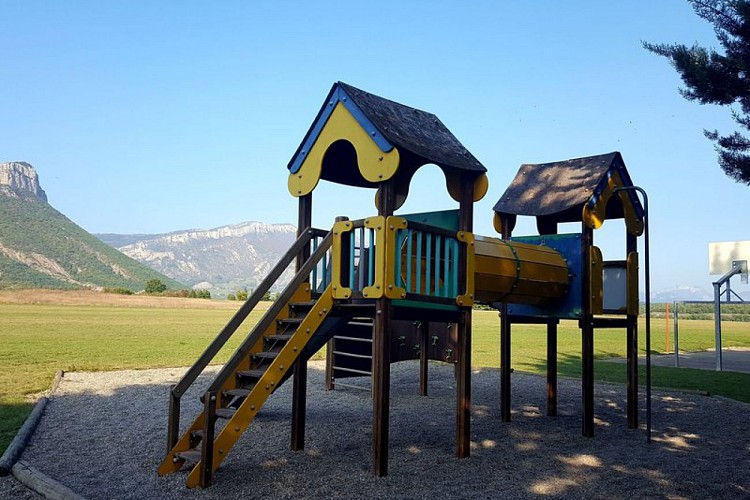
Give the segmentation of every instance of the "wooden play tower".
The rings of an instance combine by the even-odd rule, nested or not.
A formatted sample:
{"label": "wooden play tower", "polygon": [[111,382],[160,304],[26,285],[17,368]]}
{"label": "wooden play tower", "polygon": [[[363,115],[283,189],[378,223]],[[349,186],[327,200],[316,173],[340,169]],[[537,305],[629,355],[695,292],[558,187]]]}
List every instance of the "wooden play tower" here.
{"label": "wooden play tower", "polygon": [[[636,197],[614,189],[631,184],[619,153],[543,165],[525,165],[496,206],[496,225],[503,239],[473,235],[473,204],[487,193],[486,169],[452,134],[435,115],[391,101],[339,82],[335,83],[289,164],[288,189],[299,200],[298,239],[169,394],[168,452],[158,470],[161,476],[191,465],[187,486],[210,486],[213,474],[277,387],[292,377],[291,449],[304,449],[308,358],[329,343],[327,381],[331,389],[338,379],[362,375],[371,379],[373,422],[373,470],[376,475],[387,475],[391,362],[419,358],[422,395],[426,394],[427,359],[456,364],[456,456],[469,457],[470,447],[472,306],[479,301],[501,309],[502,399],[504,421],[510,417],[510,335],[512,323],[538,323],[548,325],[550,409],[556,400],[556,330],[559,319],[578,319],[583,335],[584,435],[593,435],[593,328],[622,327],[628,331],[628,422],[637,425],[637,368],[636,364],[637,268],[636,238],[642,227],[642,211]],[[180,429],[180,399],[292,261],[296,263],[296,275],[226,363],[201,398],[204,408],[190,425]],[[374,189],[377,215],[359,220],[337,219],[330,232],[312,228],[313,191],[321,180],[353,187]],[[414,173],[425,164],[436,164],[445,175],[447,192],[457,203],[457,209],[417,214],[395,214],[406,200]],[[607,218],[625,217],[628,229],[628,262],[604,263],[591,235]],[[536,216],[540,236],[511,239],[516,215]],[[581,234],[556,235],[557,222],[583,221]]]}

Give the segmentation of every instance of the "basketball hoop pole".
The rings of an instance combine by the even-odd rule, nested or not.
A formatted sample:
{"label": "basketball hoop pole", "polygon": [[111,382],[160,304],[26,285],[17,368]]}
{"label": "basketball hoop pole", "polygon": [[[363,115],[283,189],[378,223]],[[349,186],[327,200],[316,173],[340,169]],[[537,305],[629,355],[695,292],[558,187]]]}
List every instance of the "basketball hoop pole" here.
{"label": "basketball hoop pole", "polygon": [[747,273],[747,265],[746,261],[734,261],[732,269],[717,281],[713,282],[714,292],[715,347],[716,359],[716,371],[723,371],[722,354],[721,310],[721,289],[722,285],[726,285],[727,298],[727,302],[731,302],[731,296],[730,279],[737,274],[743,274]]}
{"label": "basketball hoop pole", "polygon": [[644,239],[645,253],[644,258],[645,272],[645,300],[646,316],[645,320],[646,328],[645,336],[646,344],[646,421],[647,443],[651,442],[651,361],[651,336],[650,321],[651,317],[650,310],[650,263],[649,226],[648,197],[646,191],[642,188],[638,186],[625,186],[613,189],[613,194],[620,191],[633,190],[641,194],[643,199],[644,219]]}

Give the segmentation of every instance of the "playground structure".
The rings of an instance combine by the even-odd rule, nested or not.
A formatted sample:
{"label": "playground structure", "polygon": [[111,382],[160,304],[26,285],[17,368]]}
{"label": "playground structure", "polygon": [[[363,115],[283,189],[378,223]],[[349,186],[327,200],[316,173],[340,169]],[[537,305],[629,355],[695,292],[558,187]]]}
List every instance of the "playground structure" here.
{"label": "playground structure", "polygon": [[[495,207],[495,226],[502,238],[473,235],[473,204],[488,192],[486,169],[453,135],[435,115],[390,101],[339,82],[335,84],[290,162],[288,189],[298,200],[298,239],[169,394],[168,451],[158,470],[162,476],[192,464],[187,487],[210,486],[213,474],[277,387],[292,377],[291,448],[304,449],[307,360],[328,342],[327,385],[331,388],[348,376],[370,376],[373,405],[373,472],[381,476],[387,474],[391,362],[420,359],[420,393],[426,396],[428,358],[456,365],[456,456],[469,457],[470,447],[472,306],[476,302],[488,303],[501,310],[501,419],[510,421],[511,325],[529,322],[548,326],[548,415],[557,414],[556,350],[557,326],[561,318],[578,320],[582,333],[583,435],[594,436],[593,340],[594,328],[624,328],[627,332],[627,417],[629,427],[637,427],[637,392],[638,236],[643,233],[645,215],[619,152],[541,165],[524,165]],[[202,399],[204,409],[180,434],[180,399],[292,261],[296,263],[296,275],[214,378]],[[353,187],[376,189],[377,215],[359,220],[338,219],[329,232],[312,228],[312,193],[321,180]],[[394,215],[407,198],[412,177],[425,164],[436,164],[445,175],[448,194],[458,203],[458,209],[431,213]],[[607,219],[625,219],[627,260],[606,262],[593,242],[593,234]],[[517,215],[536,216],[539,236],[511,237]],[[581,222],[581,233],[557,234],[558,223]]]}

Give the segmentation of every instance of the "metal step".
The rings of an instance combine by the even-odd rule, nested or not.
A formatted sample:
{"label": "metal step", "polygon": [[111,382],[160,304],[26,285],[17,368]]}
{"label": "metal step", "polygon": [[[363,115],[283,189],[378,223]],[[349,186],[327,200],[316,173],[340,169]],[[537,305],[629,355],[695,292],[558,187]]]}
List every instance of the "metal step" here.
{"label": "metal step", "polygon": [[274,359],[278,356],[279,352],[267,351],[263,351],[256,353],[252,354],[252,357],[256,358],[267,359]]}
{"label": "metal step", "polygon": [[308,310],[312,308],[315,304],[317,302],[313,301],[308,301],[310,302],[297,302],[291,303],[289,304],[289,308],[295,311],[300,310]]}
{"label": "metal step", "polygon": [[243,378],[248,378],[257,380],[262,377],[266,370],[259,369],[249,370],[241,370],[236,372],[236,376]]}
{"label": "metal step", "polygon": [[249,389],[236,388],[232,389],[229,389],[221,393],[225,396],[235,397],[239,397],[243,398],[246,397],[250,394],[251,390]]}
{"label": "metal step", "polygon": [[297,326],[302,322],[304,318],[285,318],[281,319],[277,319],[276,321],[278,326],[283,326],[285,325],[292,326],[290,325]]}
{"label": "metal step", "polygon": [[203,438],[203,429],[198,429],[190,432],[189,447],[192,448],[197,448],[201,442]]}
{"label": "metal step", "polygon": [[188,450],[176,452],[174,456],[176,460],[181,460],[190,463],[198,463],[201,459],[201,453],[199,450],[192,449]]}
{"label": "metal step", "polygon": [[373,303],[339,304],[335,305],[335,311],[339,316],[362,317],[373,318],[375,311],[375,303]]}
{"label": "metal step", "polygon": [[275,334],[273,335],[268,335],[264,337],[265,340],[269,342],[285,342],[289,340],[292,336],[292,334]]}
{"label": "metal step", "polygon": [[219,408],[218,410],[217,408],[215,413],[216,417],[225,419],[229,419],[236,413],[236,409],[228,408]]}

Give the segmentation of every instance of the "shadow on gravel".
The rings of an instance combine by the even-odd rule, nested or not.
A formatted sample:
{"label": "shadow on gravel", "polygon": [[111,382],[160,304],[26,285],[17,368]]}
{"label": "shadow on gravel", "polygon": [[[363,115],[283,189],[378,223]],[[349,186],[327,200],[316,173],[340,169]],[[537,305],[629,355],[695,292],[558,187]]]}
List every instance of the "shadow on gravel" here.
{"label": "shadow on gravel", "polygon": [[[647,445],[643,430],[626,429],[624,386],[599,384],[596,389],[596,438],[581,437],[579,380],[560,380],[559,417],[545,417],[545,378],[513,373],[513,422],[501,423],[499,409],[499,371],[485,368],[473,372],[472,458],[455,459],[455,388],[452,366],[431,364],[429,397],[418,397],[418,365],[409,362],[392,365],[389,476],[377,479],[371,475],[371,397],[368,391],[346,389],[324,392],[322,369],[310,366],[305,452],[290,452],[291,384],[281,386],[222,465],[211,488],[186,493],[183,471],[160,479],[155,472],[165,450],[167,387],[179,378],[180,370],[120,371],[112,381],[112,374],[67,374],[22,459],[88,498],[197,498],[278,497],[515,498],[558,496],[585,497],[630,497],[655,496],[720,498],[750,495],[747,470],[750,436],[746,405],[698,396],[654,392],[654,441]],[[199,410],[198,389],[184,396],[182,425],[186,425]]]}

